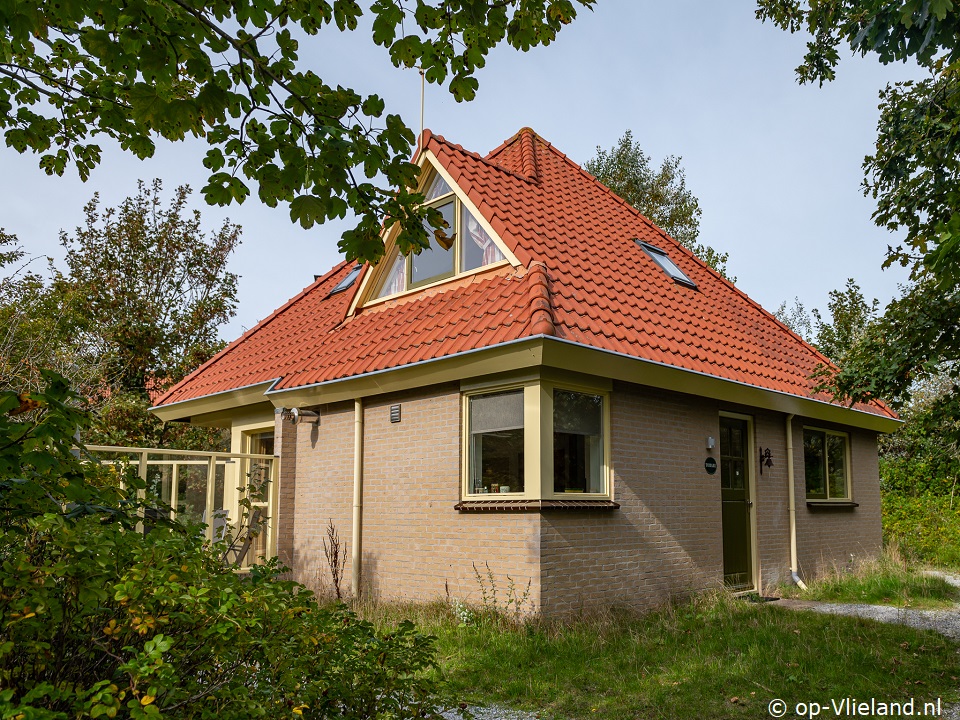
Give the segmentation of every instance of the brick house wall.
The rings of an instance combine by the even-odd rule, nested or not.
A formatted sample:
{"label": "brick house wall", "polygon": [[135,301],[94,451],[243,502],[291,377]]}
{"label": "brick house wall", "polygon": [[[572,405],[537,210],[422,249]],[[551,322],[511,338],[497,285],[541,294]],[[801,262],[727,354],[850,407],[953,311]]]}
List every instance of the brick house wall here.
{"label": "brick house wall", "polygon": [[[611,397],[611,443],[615,499],[622,507],[614,512],[460,513],[453,509],[460,495],[461,403],[458,385],[451,384],[364,400],[363,592],[380,599],[429,601],[449,594],[468,601],[480,601],[480,587],[474,575],[474,562],[485,576],[488,561],[502,601],[509,575],[520,588],[531,585],[530,604],[546,614],[561,614],[588,607],[618,605],[642,609],[701,590],[722,586],[722,540],[719,474],[708,476],[702,463],[707,456],[706,437],[718,438],[720,410],[749,414],[754,420],[754,456],[757,553],[761,583],[765,588],[790,579],[785,416],[683,394],[616,382]],[[321,407],[321,426],[297,426],[295,472],[290,481],[285,461],[281,468],[281,517],[293,517],[293,531],[281,526],[281,548],[289,548],[296,579],[315,589],[329,583],[322,547],[328,518],[334,521],[348,555],[344,588],[349,589],[353,478],[354,406],[350,402]],[[853,493],[859,509],[836,511],[809,511],[805,503],[801,418],[794,418],[797,526],[801,571],[807,578],[847,558],[876,552],[880,544],[879,491],[875,433],[850,430]],[[757,448],[770,448],[774,464],[759,474]],[[401,423],[390,423],[390,405],[401,405]]]}

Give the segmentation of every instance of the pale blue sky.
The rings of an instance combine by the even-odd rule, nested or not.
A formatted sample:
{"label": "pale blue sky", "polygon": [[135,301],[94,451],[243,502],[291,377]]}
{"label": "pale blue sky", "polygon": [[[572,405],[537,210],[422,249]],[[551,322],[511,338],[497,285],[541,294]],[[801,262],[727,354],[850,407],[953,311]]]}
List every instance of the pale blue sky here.
{"label": "pale blue sky", "polygon": [[[668,153],[682,156],[688,183],[703,207],[700,241],[730,253],[729,270],[738,277],[738,287],[770,310],[797,295],[808,307],[825,305],[827,293],[854,276],[868,295],[887,303],[907,276],[900,268],[880,271],[886,247],[898,240],[870,222],[873,201],[862,196],[860,164],[874,143],[879,89],[888,81],[909,78],[914,71],[902,65],[883,67],[872,59],[845,57],[836,82],[823,88],[797,85],[793,71],[804,53],[803,42],[755,19],[752,0],[673,0],[669,3],[601,0],[593,12],[584,12],[551,46],[524,53],[499,47],[479,74],[480,87],[476,101],[459,104],[435,85],[426,89],[426,126],[469,149],[485,153],[527,125],[580,164],[591,158],[597,145],[609,148],[628,127],[657,164]],[[60,228],[71,230],[82,221],[82,206],[96,190],[108,206],[135,192],[136,179],[162,178],[168,189],[187,182],[198,191],[205,181],[200,142],[162,145],[153,159],[144,163],[106,147],[103,163],[85,184],[71,171],[63,178],[50,178],[37,168],[37,158],[0,150],[1,227],[17,234],[29,253],[61,257],[57,239]],[[211,230],[227,216],[244,227],[243,242],[231,265],[240,276],[238,315],[222,333],[229,341],[264,317],[339,260],[336,243],[347,222],[331,223],[305,231],[291,223],[286,208],[268,209],[254,198],[232,208],[208,208],[196,192],[194,198]],[[328,81],[383,96],[389,112],[399,112],[411,128],[419,128],[419,77],[415,70],[394,70],[384,49],[373,46],[366,33],[340,34],[334,29],[300,43],[304,61]]]}

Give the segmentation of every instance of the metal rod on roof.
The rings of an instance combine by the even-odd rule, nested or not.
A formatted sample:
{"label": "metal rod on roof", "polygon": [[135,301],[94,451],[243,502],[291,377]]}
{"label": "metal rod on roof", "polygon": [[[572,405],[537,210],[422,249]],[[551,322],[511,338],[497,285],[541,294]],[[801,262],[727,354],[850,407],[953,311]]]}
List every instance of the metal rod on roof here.
{"label": "metal rod on roof", "polygon": [[423,67],[420,66],[421,87],[420,110],[420,133],[418,139],[418,150],[423,150],[420,146],[422,139],[425,125],[424,121],[425,113],[425,73]]}

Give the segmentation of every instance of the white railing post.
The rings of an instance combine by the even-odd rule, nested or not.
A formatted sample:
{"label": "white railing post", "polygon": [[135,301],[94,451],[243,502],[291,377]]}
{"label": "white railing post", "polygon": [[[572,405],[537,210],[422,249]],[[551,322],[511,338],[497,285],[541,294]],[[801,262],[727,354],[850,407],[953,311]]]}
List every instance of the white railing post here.
{"label": "white railing post", "polygon": [[217,455],[212,455],[209,459],[207,467],[206,502],[206,536],[208,541],[212,543],[214,540],[214,531],[215,517],[214,513],[216,477],[216,467]]}
{"label": "white railing post", "polygon": [[[148,462],[148,452],[145,450],[139,454],[139,462],[138,473],[145,486],[147,481],[148,475],[147,460]],[[144,525],[142,520],[144,517],[144,508],[141,506],[138,510],[138,516],[142,519],[137,525],[137,532],[142,534],[144,531]],[[144,487],[138,490],[137,494],[138,498],[141,502],[145,500],[146,496],[146,488]]]}

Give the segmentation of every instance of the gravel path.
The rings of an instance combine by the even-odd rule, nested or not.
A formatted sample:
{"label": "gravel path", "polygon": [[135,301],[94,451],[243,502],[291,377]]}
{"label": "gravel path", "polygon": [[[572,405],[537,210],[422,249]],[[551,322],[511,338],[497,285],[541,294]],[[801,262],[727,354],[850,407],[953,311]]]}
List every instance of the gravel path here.
{"label": "gravel path", "polygon": [[809,610],[826,614],[853,616],[887,623],[900,624],[921,629],[933,630],[960,642],[960,610],[920,610],[864,604],[844,604],[787,599],[783,599],[775,603],[779,606],[791,609]]}
{"label": "gravel path", "polygon": [[[473,706],[468,707],[475,720],[535,720],[540,716],[534,713],[528,713],[499,706],[494,705],[489,707]],[[460,714],[455,710],[447,710],[442,713],[443,717],[449,720],[460,720]]]}
{"label": "gravel path", "polygon": [[[834,603],[788,599],[782,599],[776,605],[787,608],[810,610],[826,614],[845,615],[919,628],[933,630],[960,642],[960,607],[947,610],[920,610],[874,605],[850,603]],[[938,571],[928,571],[924,574],[942,578],[952,585],[960,588],[960,576]]]}
{"label": "gravel path", "polygon": [[[960,642],[960,606],[947,610],[920,610],[862,604],[845,604],[787,599],[782,599],[775,605],[790,609],[807,610],[827,614],[851,616],[935,631]],[[926,571],[925,574],[943,579],[960,589],[960,576],[939,571]],[[946,720],[960,720],[960,704],[944,706],[942,718]]]}

